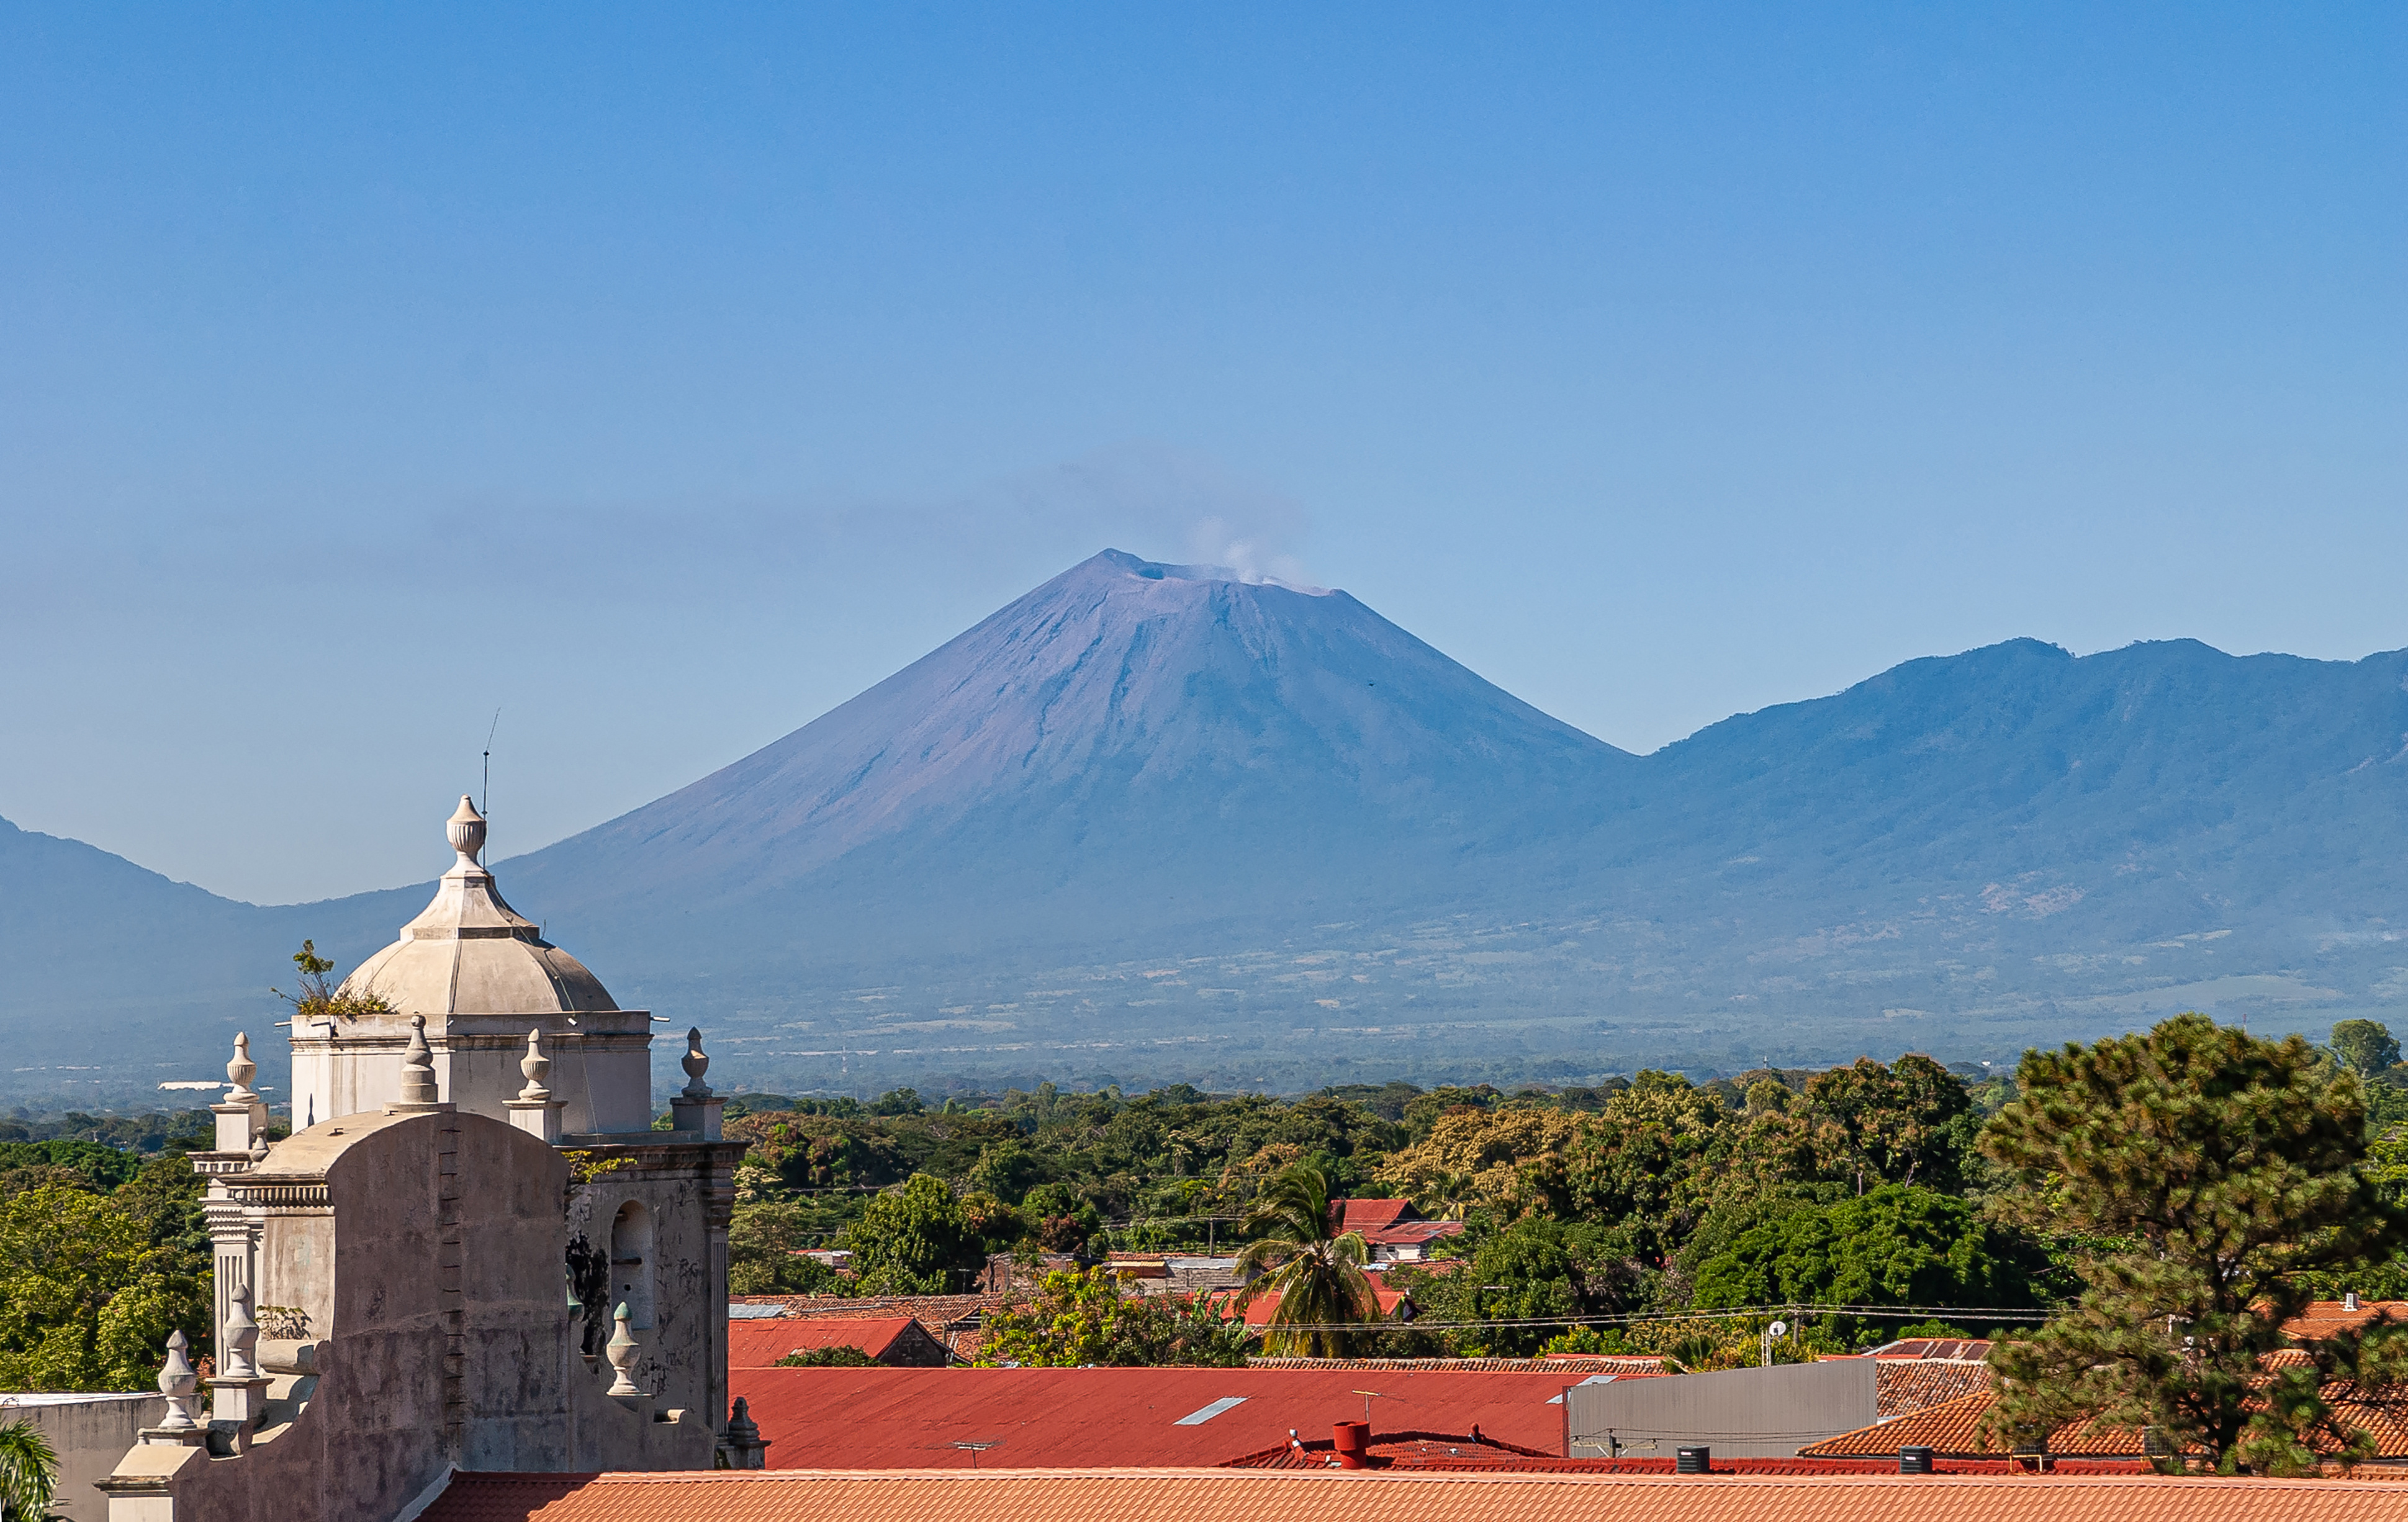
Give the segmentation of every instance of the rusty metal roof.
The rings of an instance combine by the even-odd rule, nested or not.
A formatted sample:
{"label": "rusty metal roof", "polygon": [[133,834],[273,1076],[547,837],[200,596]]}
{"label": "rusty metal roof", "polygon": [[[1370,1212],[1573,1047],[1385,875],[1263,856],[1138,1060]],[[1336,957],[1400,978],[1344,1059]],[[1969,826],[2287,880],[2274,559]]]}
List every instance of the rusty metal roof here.
{"label": "rusty metal roof", "polygon": [[1272,1357],[1249,1357],[1249,1367],[1271,1369],[1342,1370],[1368,1372],[1412,1371],[1467,1371],[1528,1372],[1562,1372],[1570,1383],[1595,1373],[1612,1373],[1627,1378],[1668,1374],[1662,1357],[1655,1355],[1563,1355],[1539,1357],[1442,1357],[1380,1359],[1328,1359]]}
{"label": "rusty metal roof", "polygon": [[730,1368],[768,1367],[791,1353],[840,1345],[853,1345],[875,1359],[885,1356],[896,1342],[919,1324],[910,1315],[880,1317],[819,1317],[730,1322],[727,1333]]}
{"label": "rusty metal roof", "polygon": [[423,1515],[423,1522],[1328,1522],[1331,1516],[1376,1517],[1382,1522],[2408,1522],[2408,1485],[2377,1481],[1997,1475],[1627,1475],[1297,1471],[966,1472],[938,1473],[729,1472],[580,1476],[460,1474]]}
{"label": "rusty metal roof", "polygon": [[[1448,1432],[1481,1431],[1506,1443],[1551,1454],[1563,1452],[1563,1406],[1549,1403],[1580,1376],[1555,1372],[1165,1368],[1041,1369],[734,1368],[729,1382],[771,1443],[767,1462],[775,1468],[970,1469],[972,1456],[954,1443],[1001,1441],[981,1466],[1208,1467],[1286,1443],[1292,1429],[1302,1438],[1326,1440],[1335,1422],[1364,1419],[1368,1389],[1372,1420],[1379,1429]],[[1237,1403],[1184,1426],[1206,1408],[1234,1399]]]}

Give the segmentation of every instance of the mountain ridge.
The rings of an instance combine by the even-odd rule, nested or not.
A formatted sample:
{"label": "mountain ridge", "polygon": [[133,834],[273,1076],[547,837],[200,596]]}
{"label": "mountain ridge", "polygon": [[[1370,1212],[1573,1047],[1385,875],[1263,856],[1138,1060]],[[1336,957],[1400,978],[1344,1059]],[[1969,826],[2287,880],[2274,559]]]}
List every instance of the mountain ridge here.
{"label": "mountain ridge", "polygon": [[[1106,552],[1052,579],[854,698],[683,789],[496,868],[508,890],[627,1002],[705,1021],[742,1073],[791,1086],[917,1076],[1111,1072],[1302,1085],[1347,1073],[1579,1075],[1668,1060],[1695,1067],[1915,1046],[1996,1059],[2029,1042],[2122,1027],[2174,1000],[2293,1024],[2384,1012],[2408,994],[2408,952],[2394,946],[2408,895],[2408,650],[2335,663],[2158,640],[2081,657],[2033,639],[1901,663],[1835,694],[1732,716],[1641,757],[1612,748],[1494,686],[1352,597]],[[56,851],[0,831],[0,1017],[21,1026],[43,1009],[164,1009],[143,1029],[223,1035],[303,934],[354,963],[419,907],[420,886],[294,906],[250,907]],[[92,989],[93,901],[128,904],[157,926],[135,982],[194,990],[150,1003]],[[53,1067],[79,1052],[72,1030],[33,1043]]]}

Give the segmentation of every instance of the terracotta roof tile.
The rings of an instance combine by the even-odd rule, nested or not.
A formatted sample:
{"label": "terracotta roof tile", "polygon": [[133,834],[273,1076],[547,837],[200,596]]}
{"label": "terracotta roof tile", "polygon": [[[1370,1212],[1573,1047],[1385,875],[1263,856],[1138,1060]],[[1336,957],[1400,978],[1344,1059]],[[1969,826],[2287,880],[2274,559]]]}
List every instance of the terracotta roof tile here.
{"label": "terracotta roof tile", "polygon": [[845,1472],[771,1472],[598,1476],[592,1478],[461,1474],[423,1515],[423,1522],[1323,1522],[1337,1515],[1402,1522],[2408,1522],[2408,1486],[2358,1481],[2076,1476],[1720,1475],[1696,1476],[1257,1471]]}
{"label": "terracotta roof tile", "polygon": [[1884,1418],[1909,1414],[1990,1388],[1989,1368],[1985,1362],[1927,1358],[1893,1360],[1885,1358],[1876,1361],[1876,1414]]}
{"label": "terracotta roof tile", "polygon": [[2295,1338],[2328,1337],[2345,1330],[2358,1329],[2382,1315],[2393,1321],[2408,1322],[2408,1300],[2361,1300],[2357,1311],[2346,1310],[2344,1300],[2312,1301],[2299,1315],[2284,1325],[2284,1332]]}
{"label": "terracotta roof tile", "polygon": [[1935,1359],[1980,1361],[1985,1359],[1992,1344],[1988,1339],[1958,1340],[1919,1338],[1896,1341],[1872,1349],[1870,1356],[1883,1359]]}
{"label": "terracotta roof tile", "polygon": [[[1993,1393],[1987,1388],[1924,1410],[1889,1419],[1799,1449],[1801,1457],[1829,1457],[1895,1455],[1902,1446],[1929,1446],[1938,1454],[1969,1457],[2004,1455],[2004,1446],[1981,1439],[1978,1426],[1992,1405]],[[2352,1385],[2329,1386],[2326,1393],[2344,1425],[2367,1429],[2376,1440],[2375,1457],[2386,1460],[2408,1459],[2408,1386],[2361,1391]],[[2049,1435],[2046,1446],[2050,1455],[2140,1457],[2144,1450],[2141,1432],[2128,1429],[2089,1429],[2086,1423],[2073,1423]]]}

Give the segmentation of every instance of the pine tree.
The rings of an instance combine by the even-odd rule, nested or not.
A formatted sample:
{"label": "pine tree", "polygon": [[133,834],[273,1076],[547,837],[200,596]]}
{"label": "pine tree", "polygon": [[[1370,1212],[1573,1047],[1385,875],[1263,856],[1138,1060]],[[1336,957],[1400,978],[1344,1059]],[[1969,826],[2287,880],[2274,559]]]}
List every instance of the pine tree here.
{"label": "pine tree", "polygon": [[2286,1343],[2281,1328],[2310,1298],[2300,1274],[2359,1266],[2402,1241],[2403,1218],[2365,1174],[2364,1106],[2357,1080],[2332,1070],[2302,1039],[2267,1041],[2190,1012],[2143,1033],[2025,1056],[2017,1071],[2018,1095],[1984,1131],[1980,1146],[2016,1180],[2001,1204],[2030,1227],[2088,1238],[2081,1301],[2030,1338],[2000,1343],[1991,1356],[2000,1384],[1993,1430],[2026,1443],[2071,1421],[2149,1428],[2180,1451],[2203,1452],[2215,1468],[2298,1469],[2307,1458],[2301,1439],[2329,1418],[2312,1392],[2269,1402],[2267,1356]]}

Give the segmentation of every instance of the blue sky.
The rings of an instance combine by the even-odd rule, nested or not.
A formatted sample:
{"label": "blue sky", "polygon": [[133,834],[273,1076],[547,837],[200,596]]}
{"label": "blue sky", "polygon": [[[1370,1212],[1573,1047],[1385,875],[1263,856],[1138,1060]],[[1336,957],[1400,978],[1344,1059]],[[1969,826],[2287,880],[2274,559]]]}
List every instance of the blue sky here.
{"label": "blue sky", "polygon": [[424,877],[498,706],[495,854],[527,849],[647,800],[798,725],[1096,548],[1258,561],[1354,594],[1508,689],[1615,743],[1645,751],[1732,711],[1832,691],[1899,660],[2029,634],[2084,652],[2157,637],[2345,658],[2407,644],[2408,11],[2384,7],[8,7],[0,21],[0,813],[242,897],[311,897]]}

